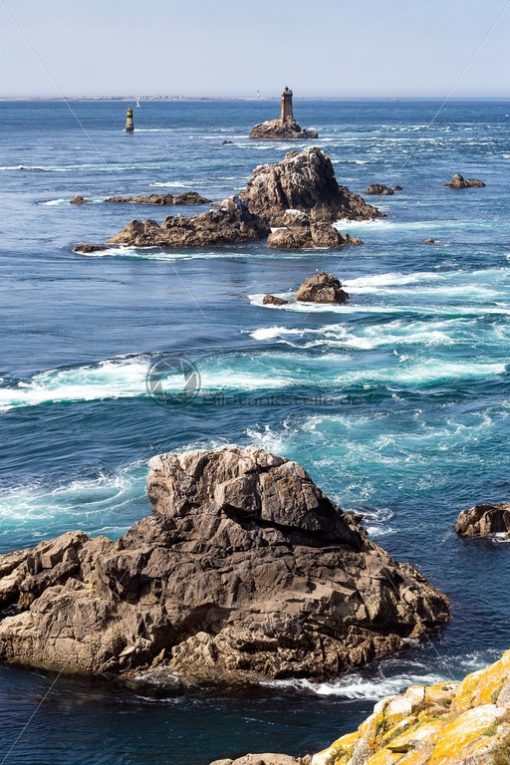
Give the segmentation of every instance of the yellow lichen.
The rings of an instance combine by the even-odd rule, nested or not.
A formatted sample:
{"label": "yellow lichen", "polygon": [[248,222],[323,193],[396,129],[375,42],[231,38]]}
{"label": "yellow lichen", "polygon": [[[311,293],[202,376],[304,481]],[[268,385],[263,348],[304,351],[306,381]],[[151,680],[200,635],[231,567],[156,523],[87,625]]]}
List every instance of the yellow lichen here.
{"label": "yellow lichen", "polygon": [[510,672],[510,651],[505,652],[500,660],[486,668],[473,673],[467,676],[461,684],[456,694],[452,707],[455,711],[459,712],[478,705],[494,703],[492,698],[496,691],[500,690]]}

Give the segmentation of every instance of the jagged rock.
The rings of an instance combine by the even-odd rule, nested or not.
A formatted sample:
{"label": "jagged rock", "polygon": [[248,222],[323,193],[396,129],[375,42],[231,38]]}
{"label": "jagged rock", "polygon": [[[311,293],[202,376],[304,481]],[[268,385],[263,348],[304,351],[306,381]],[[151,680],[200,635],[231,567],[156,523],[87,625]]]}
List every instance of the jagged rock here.
{"label": "jagged rock", "polygon": [[108,249],[106,245],[102,244],[82,243],[77,245],[73,248],[73,252],[85,254],[97,252],[101,251],[105,251]]}
{"label": "jagged rock", "polygon": [[372,713],[355,732],[344,735],[328,748],[313,756],[311,765],[445,765],[508,765],[510,761],[510,650],[500,660],[486,668],[467,675],[461,683],[446,682],[428,686],[414,685],[401,695],[387,697],[376,704]]}
{"label": "jagged rock", "polygon": [[109,239],[107,243],[144,247],[152,246],[173,247],[192,247],[224,245],[254,241],[268,235],[269,229],[259,218],[251,213],[245,201],[239,195],[223,201],[218,208],[192,217],[178,216],[170,216],[160,225],[152,220],[141,221],[137,220],[132,221],[120,232]]}
{"label": "jagged rock", "polygon": [[263,305],[274,305],[279,306],[284,305],[289,303],[289,301],[277,296],[270,294],[268,294],[263,296]]}
{"label": "jagged rock", "polygon": [[126,197],[118,196],[114,196],[104,200],[108,203],[121,203],[142,204],[166,206],[185,205],[201,205],[210,204],[211,200],[207,199],[196,192],[185,192],[179,195],[167,194],[154,194],[143,196],[143,195]]}
{"label": "jagged rock", "polygon": [[253,447],[226,446],[217,450],[160,455],[151,460],[148,487],[153,513],[139,521],[117,542],[76,532],[0,558],[0,658],[5,662],[66,672],[92,674],[117,673],[135,683],[137,674],[168,670],[169,675],[206,683],[256,682],[261,678],[304,677],[327,678],[403,647],[407,637],[420,638],[448,620],[448,599],[432,587],[412,565],[398,563],[371,541],[357,520],[344,513],[320,491],[300,465]]}
{"label": "jagged rock", "polygon": [[287,120],[283,122],[279,119],[266,121],[256,125],[251,129],[249,138],[253,139],[266,140],[299,140],[318,139],[318,134],[316,130],[302,128],[295,120]]}
{"label": "jagged rock", "polygon": [[348,293],[343,290],[341,283],[336,276],[324,272],[320,272],[311,276],[305,280],[296,292],[296,300],[302,302],[331,303],[346,303],[349,299]]}
{"label": "jagged rock", "polygon": [[450,182],[443,185],[453,189],[461,189],[474,187],[475,188],[482,188],[486,186],[484,182],[478,179],[465,179],[461,174],[457,173],[452,178]]}
{"label": "jagged rock", "polygon": [[[383,184],[376,183],[369,185],[365,193],[368,195],[393,195],[395,190],[394,189]],[[400,190],[400,187],[397,188]]]}
{"label": "jagged rock", "polygon": [[91,200],[83,196],[79,195],[76,196],[70,200],[70,204],[77,205],[82,205],[87,204],[91,202]]}
{"label": "jagged rock", "polygon": [[455,530],[460,536],[469,538],[478,537],[488,537],[495,534],[504,534],[510,538],[510,503],[503,503],[495,504],[487,503],[477,505],[461,512],[456,521]]}
{"label": "jagged rock", "polygon": [[340,218],[362,220],[380,217],[381,213],[374,207],[366,203],[363,198],[338,184],[330,158],[318,147],[309,147],[300,152],[293,151],[288,153],[280,163],[273,165],[261,165],[255,169],[242,196],[246,199],[251,211],[263,219],[269,225],[275,227],[285,225],[287,210],[295,210],[307,213],[314,222],[332,222]]}

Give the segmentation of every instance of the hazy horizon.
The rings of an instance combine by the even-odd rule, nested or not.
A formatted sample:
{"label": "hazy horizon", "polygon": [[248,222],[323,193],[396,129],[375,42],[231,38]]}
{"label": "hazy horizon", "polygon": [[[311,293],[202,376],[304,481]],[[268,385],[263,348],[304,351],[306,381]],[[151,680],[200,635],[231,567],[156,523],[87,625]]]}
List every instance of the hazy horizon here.
{"label": "hazy horizon", "polygon": [[151,0],[143,6],[134,0],[108,4],[91,0],[85,6],[71,6],[63,0],[51,0],[43,6],[31,0],[0,0],[1,66],[8,76],[0,87],[0,98],[90,98],[152,96],[200,98],[244,98],[253,97],[276,98],[285,84],[291,85],[297,98],[442,98],[449,94],[457,98],[510,97],[510,87],[506,77],[506,43],[510,29],[510,3],[499,0],[428,0],[409,8],[408,0],[389,0],[383,5],[376,0],[316,0],[312,10],[301,0],[279,0],[278,4],[260,0],[251,12],[234,0],[222,0],[214,6],[204,0],[192,0],[186,5],[170,0]]}

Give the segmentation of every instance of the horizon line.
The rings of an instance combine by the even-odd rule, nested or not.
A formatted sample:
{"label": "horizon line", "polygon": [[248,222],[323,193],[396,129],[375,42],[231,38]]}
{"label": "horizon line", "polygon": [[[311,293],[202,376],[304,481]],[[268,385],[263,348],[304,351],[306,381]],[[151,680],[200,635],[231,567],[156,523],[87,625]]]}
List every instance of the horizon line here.
{"label": "horizon line", "polygon": [[[266,96],[241,96],[227,95],[223,96],[191,95],[141,95],[137,96],[120,94],[121,95],[72,95],[66,96],[32,95],[0,96],[0,102],[29,102],[42,101],[46,102],[85,101],[153,101],[257,101],[262,102],[279,100],[280,95]],[[319,95],[315,96],[296,96],[294,101],[412,101],[439,101],[444,100],[444,95],[365,95],[361,96]],[[505,101],[510,101],[510,93],[497,95],[478,95],[470,94],[451,96],[447,101],[463,101],[467,100],[478,101],[494,100]]]}

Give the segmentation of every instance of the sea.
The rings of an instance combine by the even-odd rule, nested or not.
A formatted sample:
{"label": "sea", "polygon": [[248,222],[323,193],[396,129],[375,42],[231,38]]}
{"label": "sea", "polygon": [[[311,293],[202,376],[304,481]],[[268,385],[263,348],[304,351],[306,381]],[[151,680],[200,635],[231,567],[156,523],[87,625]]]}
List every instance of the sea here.
{"label": "sea", "polygon": [[[226,443],[253,444],[298,461],[345,511],[363,512],[370,537],[400,560],[412,562],[451,599],[452,621],[437,635],[369,668],[320,684],[291,678],[243,691],[164,695],[123,690],[109,683],[0,666],[0,763],[10,765],[207,765],[212,759],[268,750],[296,755],[317,751],[359,724],[380,698],[414,684],[456,679],[493,661],[510,644],[509,547],[503,540],[461,541],[452,530],[458,512],[478,502],[510,500],[510,373],[510,101],[356,100],[296,100],[298,122],[319,131],[318,145],[331,156],[338,182],[361,194],[373,181],[404,188],[392,196],[370,198],[387,216],[372,222],[338,221],[339,230],[361,238],[364,246],[332,250],[276,251],[261,243],[202,249],[110,249],[83,256],[72,251],[77,242],[102,242],[135,217],[162,220],[166,215],[206,210],[105,204],[108,195],[195,191],[217,202],[243,188],[255,165],[276,162],[305,143],[255,142],[247,138],[251,125],[278,114],[276,100],[143,102],[134,110],[136,133],[123,133],[127,102],[0,102],[0,554],[76,529],[116,539],[151,509],[145,487],[148,458],[163,451],[216,447]],[[289,297],[303,279],[319,270],[337,274],[351,298],[348,306],[308,305],[263,306],[265,292]],[[456,172],[486,181],[486,188],[455,191],[442,186]],[[82,207],[68,204],[79,193],[92,201]],[[149,384],[162,361],[167,365],[156,386]]]}

